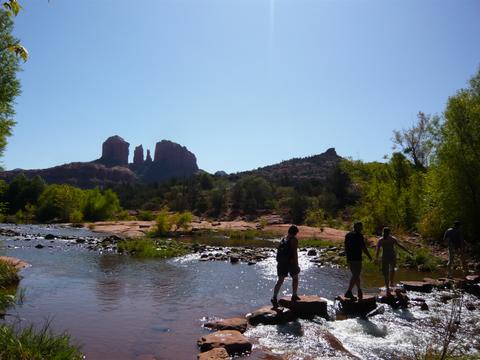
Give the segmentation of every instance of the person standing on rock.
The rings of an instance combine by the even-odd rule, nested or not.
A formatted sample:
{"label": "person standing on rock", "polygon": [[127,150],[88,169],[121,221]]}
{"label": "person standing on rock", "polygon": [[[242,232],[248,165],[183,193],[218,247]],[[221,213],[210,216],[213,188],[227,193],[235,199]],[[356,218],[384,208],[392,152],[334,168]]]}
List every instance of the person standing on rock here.
{"label": "person standing on rock", "polygon": [[457,252],[460,256],[460,258],[462,265],[463,271],[466,272],[466,264],[464,254],[464,242],[462,234],[460,228],[461,224],[460,221],[455,221],[453,227],[447,229],[444,235],[444,242],[448,242],[449,255],[449,259],[447,265],[447,276],[450,277],[451,275],[451,269],[454,261],[454,257]]}
{"label": "person standing on rock", "polygon": [[380,249],[382,249],[382,273],[384,277],[385,284],[386,290],[386,295],[391,296],[390,287],[394,287],[394,280],[396,263],[397,257],[395,247],[396,245],[411,255],[414,255],[395,238],[391,235],[391,231],[389,227],[384,227],[382,237],[378,240],[376,248],[376,262],[378,260]]}
{"label": "person standing on rock", "polygon": [[357,285],[358,296],[359,300],[363,298],[363,293],[360,284],[360,277],[362,266],[362,253],[365,253],[371,261],[372,258],[367,248],[364,237],[362,233],[363,229],[363,224],[360,222],[354,222],[353,230],[345,235],[345,251],[348,263],[351,273],[351,277],[348,289],[344,295],[346,298],[355,299],[355,298],[352,292],[354,286]]}
{"label": "person standing on rock", "polygon": [[298,288],[300,268],[298,264],[298,240],[296,237],[299,231],[298,226],[292,225],[288,230],[288,235],[281,240],[277,250],[277,254],[276,258],[277,262],[277,274],[278,278],[271,301],[274,308],[278,308],[277,296],[284,281],[289,273],[292,278],[292,293],[291,300],[296,301],[300,300],[297,293]]}

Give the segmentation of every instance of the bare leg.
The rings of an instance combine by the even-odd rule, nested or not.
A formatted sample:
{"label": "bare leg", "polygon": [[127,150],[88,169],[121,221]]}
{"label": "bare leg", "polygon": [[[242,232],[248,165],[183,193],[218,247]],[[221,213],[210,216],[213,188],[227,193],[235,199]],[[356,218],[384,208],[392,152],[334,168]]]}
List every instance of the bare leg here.
{"label": "bare leg", "polygon": [[447,265],[447,277],[451,277],[451,268],[453,264],[454,257],[454,253],[452,248],[449,248],[449,259]]}
{"label": "bare leg", "polygon": [[395,268],[393,265],[390,269],[390,286],[393,287],[395,286],[395,280],[394,282],[395,274]]}
{"label": "bare leg", "polygon": [[277,298],[279,291],[284,281],[285,277],[278,277],[277,283],[275,284],[273,298]]}
{"label": "bare leg", "polygon": [[292,277],[292,295],[297,295],[299,282],[299,278],[298,275],[294,275],[296,276]]}

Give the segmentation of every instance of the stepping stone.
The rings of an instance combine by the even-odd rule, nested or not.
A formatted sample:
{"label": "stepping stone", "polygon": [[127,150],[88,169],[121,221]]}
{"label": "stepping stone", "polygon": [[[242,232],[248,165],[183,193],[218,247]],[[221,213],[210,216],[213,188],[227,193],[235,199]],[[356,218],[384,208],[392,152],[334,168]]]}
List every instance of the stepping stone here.
{"label": "stepping stone", "polygon": [[386,304],[390,306],[395,309],[400,308],[407,308],[409,303],[409,299],[408,296],[400,291],[397,291],[387,296],[386,292],[381,292],[377,300],[381,303]]}
{"label": "stepping stone", "polygon": [[355,316],[364,316],[377,308],[376,298],[373,296],[365,296],[360,300],[354,300],[347,298],[343,296],[339,296],[336,298],[340,303],[340,307],[341,311],[342,311],[348,315]]}
{"label": "stepping stone", "polygon": [[232,330],[222,330],[201,337],[197,342],[197,343],[200,348],[201,352],[205,352],[217,348],[224,348],[230,356],[237,355],[245,354],[250,352],[252,348],[252,345],[247,338],[238,331]]}
{"label": "stepping stone", "polygon": [[222,320],[211,322],[204,324],[204,327],[209,328],[215,330],[235,330],[241,332],[239,333],[243,333],[246,331],[248,323],[247,319],[238,317],[239,318],[233,318]]}
{"label": "stepping stone", "polygon": [[246,315],[249,324],[255,326],[259,324],[274,325],[292,321],[296,319],[296,315],[289,309],[281,307],[275,309],[270,306],[265,306],[253,312]]}
{"label": "stepping stone", "polygon": [[425,282],[421,281],[402,281],[401,284],[405,290],[409,291],[413,291],[426,293],[430,293],[433,289],[433,285],[430,283]]}
{"label": "stepping stone", "polygon": [[468,275],[464,278],[466,279],[468,283],[474,283],[472,284],[479,283],[480,281],[480,275]]}
{"label": "stepping stone", "polygon": [[309,295],[300,296],[300,300],[292,302],[289,297],[286,297],[279,299],[279,305],[289,309],[298,317],[303,318],[310,319],[317,315],[327,319],[329,318],[327,310],[327,301],[319,296]]}
{"label": "stepping stone", "polygon": [[216,348],[209,351],[201,353],[197,357],[198,360],[229,360],[230,358],[229,354],[228,353],[225,348]]}

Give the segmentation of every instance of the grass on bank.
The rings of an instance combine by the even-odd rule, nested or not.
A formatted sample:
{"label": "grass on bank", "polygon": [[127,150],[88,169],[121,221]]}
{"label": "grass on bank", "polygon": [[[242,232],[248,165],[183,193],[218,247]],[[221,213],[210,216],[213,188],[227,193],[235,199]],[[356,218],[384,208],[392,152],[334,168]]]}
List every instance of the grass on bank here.
{"label": "grass on bank", "polygon": [[20,280],[20,278],[18,274],[18,269],[14,266],[11,264],[4,261],[0,260],[0,288],[2,288],[18,284]]}
{"label": "grass on bank", "polygon": [[119,253],[126,253],[135,257],[144,258],[167,258],[184,255],[189,252],[189,247],[175,240],[163,240],[147,238],[134,238],[130,239],[121,240],[117,245],[117,249]]}
{"label": "grass on bank", "polygon": [[0,359],[31,360],[42,360],[46,359],[53,360],[79,360],[84,358],[78,346],[72,344],[71,337],[66,333],[58,335],[53,334],[50,329],[49,322],[37,331],[33,326],[21,329],[11,325],[0,325]]}

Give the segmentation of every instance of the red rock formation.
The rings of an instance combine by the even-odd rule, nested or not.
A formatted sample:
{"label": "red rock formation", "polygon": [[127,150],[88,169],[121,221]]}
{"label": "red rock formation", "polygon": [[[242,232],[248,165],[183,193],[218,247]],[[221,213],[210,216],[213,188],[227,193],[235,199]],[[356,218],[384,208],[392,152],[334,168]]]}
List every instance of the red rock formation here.
{"label": "red rock formation", "polygon": [[129,147],[129,143],[119,136],[115,134],[115,136],[110,137],[103,143],[102,148],[102,157],[96,161],[107,166],[128,166]]}
{"label": "red rock formation", "polygon": [[134,153],[133,164],[136,165],[142,165],[144,162],[144,152],[143,147],[144,146],[140,145],[135,148]]}
{"label": "red rock formation", "polygon": [[150,153],[150,149],[147,149],[147,153],[145,163],[152,163],[152,158]]}

